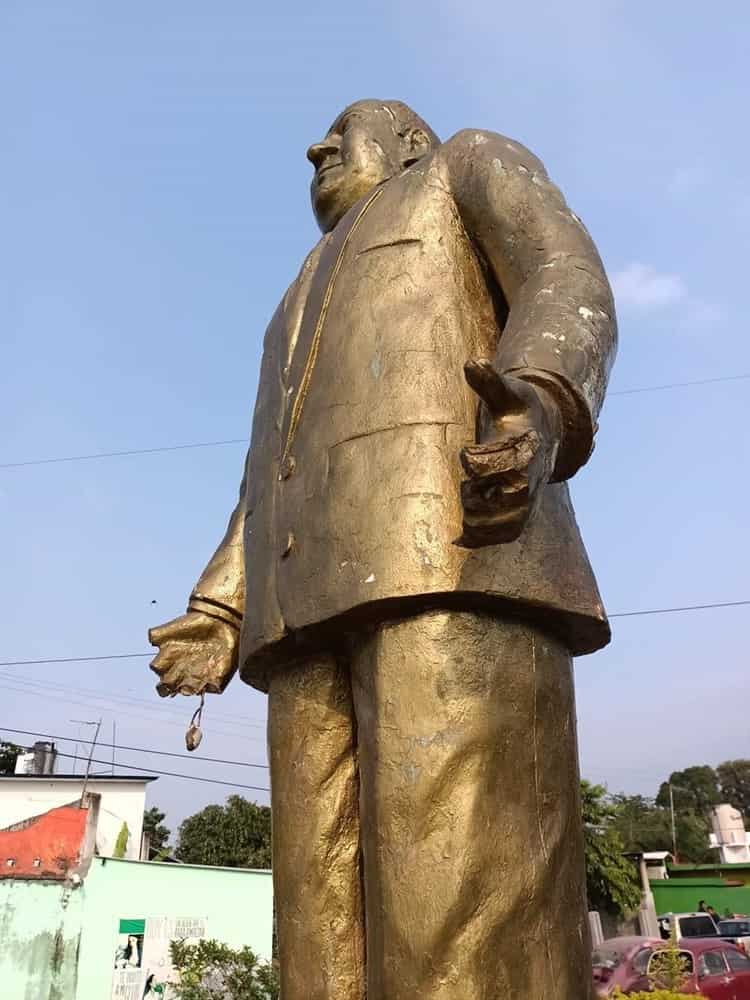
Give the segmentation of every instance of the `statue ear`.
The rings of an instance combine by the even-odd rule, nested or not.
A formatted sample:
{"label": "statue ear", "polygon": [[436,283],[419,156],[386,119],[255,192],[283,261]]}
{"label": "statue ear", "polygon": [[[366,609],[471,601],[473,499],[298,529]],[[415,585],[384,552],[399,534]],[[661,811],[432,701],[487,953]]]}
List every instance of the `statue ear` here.
{"label": "statue ear", "polygon": [[404,161],[404,168],[408,167],[414,164],[428,152],[431,146],[431,140],[421,128],[410,129],[407,139],[407,152]]}

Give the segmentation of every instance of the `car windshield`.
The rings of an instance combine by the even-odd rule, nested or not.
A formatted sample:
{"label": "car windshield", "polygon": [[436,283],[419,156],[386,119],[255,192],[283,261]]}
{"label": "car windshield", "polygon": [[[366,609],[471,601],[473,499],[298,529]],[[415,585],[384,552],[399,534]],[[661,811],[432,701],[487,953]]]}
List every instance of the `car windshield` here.
{"label": "car windshield", "polygon": [[698,915],[696,916],[682,917],[679,921],[680,936],[685,938],[706,937],[714,937],[717,933],[716,926],[710,916],[706,915]]}
{"label": "car windshield", "polygon": [[593,953],[592,964],[596,967],[603,967],[612,969],[618,966],[625,956],[625,951],[616,947],[608,946],[599,946]]}
{"label": "car windshield", "polygon": [[718,923],[719,933],[726,936],[739,936],[750,935],[750,920],[723,920]]}

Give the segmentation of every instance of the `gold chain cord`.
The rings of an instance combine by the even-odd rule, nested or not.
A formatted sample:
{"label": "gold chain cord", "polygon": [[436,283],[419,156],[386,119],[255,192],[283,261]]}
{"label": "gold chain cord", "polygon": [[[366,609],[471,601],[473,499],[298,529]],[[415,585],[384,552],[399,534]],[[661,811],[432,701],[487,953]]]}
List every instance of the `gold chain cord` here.
{"label": "gold chain cord", "polygon": [[383,189],[379,187],[370,196],[358,214],[344,240],[331,273],[319,314],[303,374],[293,407],[287,436],[281,460],[282,465],[288,457],[300,421],[305,400],[318,355],[322,332],[337,276],[340,270],[346,250],[350,241],[370,207],[381,194]]}

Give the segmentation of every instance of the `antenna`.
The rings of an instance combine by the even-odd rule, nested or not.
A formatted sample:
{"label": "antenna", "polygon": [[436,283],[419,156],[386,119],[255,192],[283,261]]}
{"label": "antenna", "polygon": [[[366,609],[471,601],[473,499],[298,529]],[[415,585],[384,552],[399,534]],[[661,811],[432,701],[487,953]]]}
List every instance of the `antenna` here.
{"label": "antenna", "polygon": [[116,723],[113,717],[112,724],[112,775],[115,776],[115,756],[116,734]]}
{"label": "antenna", "polygon": [[97,722],[82,720],[72,720],[70,721],[77,722],[81,725],[94,726],[96,727],[93,741],[92,741],[86,767],[82,789],[80,803],[80,807],[83,808],[89,778],[92,759],[102,722],[101,717]]}

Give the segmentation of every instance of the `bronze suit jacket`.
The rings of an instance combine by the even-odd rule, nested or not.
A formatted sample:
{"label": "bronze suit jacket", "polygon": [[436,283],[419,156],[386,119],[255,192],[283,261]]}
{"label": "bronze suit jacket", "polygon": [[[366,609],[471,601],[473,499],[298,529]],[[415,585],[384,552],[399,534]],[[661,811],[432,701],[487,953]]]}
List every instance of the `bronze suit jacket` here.
{"label": "bronze suit jacket", "polygon": [[[241,621],[240,664],[244,680],[265,689],[268,667],[328,641],[330,634],[433,606],[475,609],[528,618],[563,638],[574,655],[592,651],[609,641],[606,617],[575,520],[565,480],[588,458],[615,348],[616,328],[611,291],[592,241],[536,158],[521,146],[491,132],[463,132],[356,204],[311,253],[267,328],[251,441],[238,501],[226,535],[194,589],[189,607]],[[477,440],[478,399],[464,381],[465,361],[493,356],[499,369],[545,386],[561,405],[566,429],[553,484],[548,485],[539,510],[516,542],[473,550],[456,544],[462,529],[460,448]]]}

